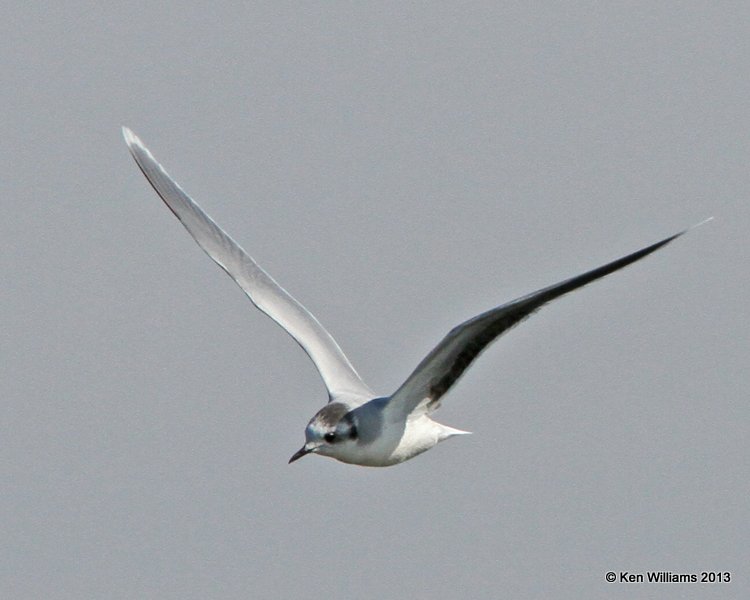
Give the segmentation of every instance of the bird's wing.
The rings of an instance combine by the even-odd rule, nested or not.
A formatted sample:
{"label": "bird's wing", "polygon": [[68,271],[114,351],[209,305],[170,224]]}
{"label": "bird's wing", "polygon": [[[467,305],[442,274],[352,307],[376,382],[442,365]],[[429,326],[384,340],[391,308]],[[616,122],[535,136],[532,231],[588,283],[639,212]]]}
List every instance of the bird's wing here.
{"label": "bird's wing", "polygon": [[183,191],[156,160],[135,134],[127,128],[123,128],[123,134],[131,154],[147,179],[161,198],[199,245],[242,289],[254,304],[286,330],[306,352],[317,368],[329,392],[329,398],[346,397],[350,402],[354,399],[366,400],[375,396],[359,376],[334,339],[310,312],[309,312],[269,275]]}
{"label": "bird's wing", "polygon": [[391,397],[386,408],[387,414],[394,419],[402,419],[416,409],[428,411],[437,406],[438,401],[460,377],[484,349],[499,336],[529,316],[545,304],[563,295],[639,260],[659,249],[683,234],[686,230],[615,261],[559,283],[549,286],[483,313],[455,327],[443,339],[421,362],[414,371]]}

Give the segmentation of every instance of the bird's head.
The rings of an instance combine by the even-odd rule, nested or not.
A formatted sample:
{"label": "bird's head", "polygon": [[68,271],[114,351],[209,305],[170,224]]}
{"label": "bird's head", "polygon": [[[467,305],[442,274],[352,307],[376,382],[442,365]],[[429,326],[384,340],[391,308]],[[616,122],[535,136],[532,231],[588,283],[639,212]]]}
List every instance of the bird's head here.
{"label": "bird's head", "polygon": [[345,453],[348,447],[357,443],[357,428],[356,419],[345,404],[338,402],[332,402],[323,407],[310,421],[305,429],[306,444],[292,456],[288,463],[294,462],[306,454],[315,453],[336,458]]}

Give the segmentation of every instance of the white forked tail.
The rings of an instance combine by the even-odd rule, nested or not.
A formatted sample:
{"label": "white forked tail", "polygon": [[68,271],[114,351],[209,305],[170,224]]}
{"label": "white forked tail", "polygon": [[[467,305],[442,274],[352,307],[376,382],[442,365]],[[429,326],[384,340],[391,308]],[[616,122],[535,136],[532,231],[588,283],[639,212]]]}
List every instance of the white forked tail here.
{"label": "white forked tail", "polygon": [[440,426],[440,434],[439,432],[440,441],[459,435],[469,435],[473,433],[471,432],[453,428],[439,423],[435,423]]}

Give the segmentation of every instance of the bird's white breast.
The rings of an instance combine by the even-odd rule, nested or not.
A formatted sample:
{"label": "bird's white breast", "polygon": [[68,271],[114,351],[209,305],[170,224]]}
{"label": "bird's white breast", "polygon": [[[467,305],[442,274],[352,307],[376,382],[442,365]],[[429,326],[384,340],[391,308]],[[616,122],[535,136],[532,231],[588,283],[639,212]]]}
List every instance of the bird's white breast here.
{"label": "bird's white breast", "polygon": [[349,445],[334,457],[343,462],[368,466],[388,466],[400,463],[428,450],[440,442],[454,435],[468,433],[447,427],[430,419],[426,414],[415,418],[408,419],[402,424],[384,424],[379,436],[369,443]]}

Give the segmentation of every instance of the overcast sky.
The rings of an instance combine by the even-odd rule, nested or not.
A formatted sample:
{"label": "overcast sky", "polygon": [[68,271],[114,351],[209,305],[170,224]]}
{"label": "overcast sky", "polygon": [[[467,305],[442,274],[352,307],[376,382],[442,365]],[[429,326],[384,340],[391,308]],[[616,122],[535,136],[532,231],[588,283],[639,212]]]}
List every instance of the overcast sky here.
{"label": "overcast sky", "polygon": [[[152,598],[481,599],[512,598],[746,598],[750,589],[750,491],[748,371],[750,329],[748,128],[750,11],[746,3],[699,2],[557,3],[203,3],[134,1],[115,9],[108,3],[11,3],[0,18],[1,204],[0,401],[0,598]],[[330,330],[365,380],[379,393],[390,394],[452,326],[488,308],[636,250],[713,215],[716,219],[642,261],[549,306],[489,348],[445,399],[436,419],[475,434],[454,439],[407,463],[386,469],[356,467],[313,456],[287,466],[288,457],[303,444],[305,423],[327,400],[313,363],[199,249],[155,195],[127,153],[119,127],[130,126],[191,195]],[[730,583],[607,583],[605,573],[731,571]]]}

